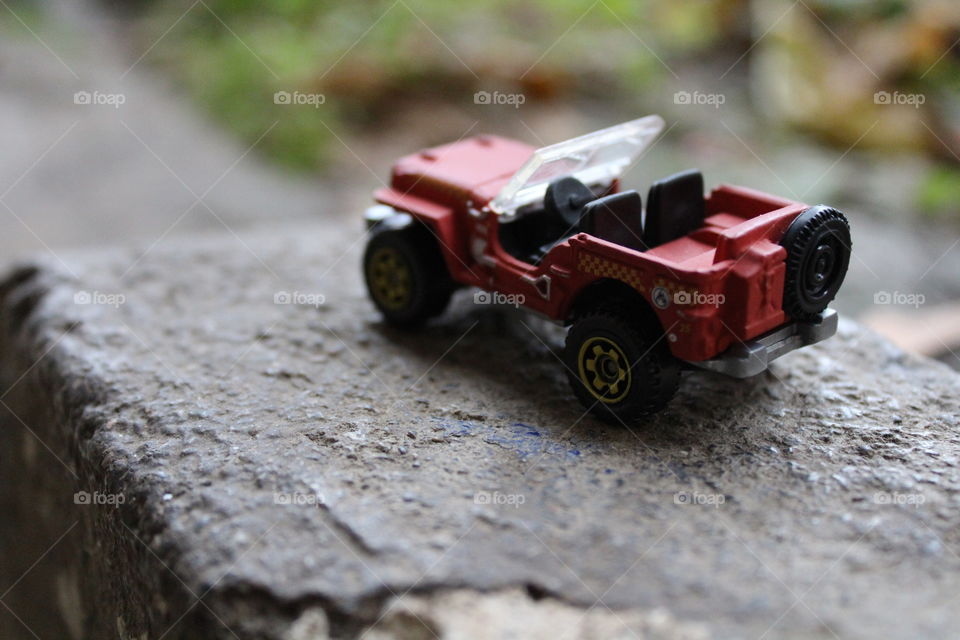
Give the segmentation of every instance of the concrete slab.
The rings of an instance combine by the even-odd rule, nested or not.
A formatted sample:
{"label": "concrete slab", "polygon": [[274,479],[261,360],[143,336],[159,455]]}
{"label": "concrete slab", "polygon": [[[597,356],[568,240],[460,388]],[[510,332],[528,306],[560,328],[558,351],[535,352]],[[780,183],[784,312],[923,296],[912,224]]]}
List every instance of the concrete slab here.
{"label": "concrete slab", "polygon": [[[742,382],[693,372],[668,410],[633,429],[609,427],[585,415],[568,390],[558,357],[563,331],[510,309],[474,304],[471,292],[460,292],[448,314],[416,335],[384,328],[366,299],[357,268],[363,239],[356,227],[299,226],[258,233],[253,255],[232,238],[204,237],[156,247],[129,270],[143,248],[62,254],[74,277],[58,261],[38,260],[8,274],[0,291],[0,340],[4,521],[3,603],[19,617],[0,636],[29,637],[24,628],[67,637],[325,637],[357,637],[372,625],[378,637],[509,637],[465,634],[463,626],[510,614],[580,637],[592,637],[565,614],[542,616],[553,607],[585,614],[599,626],[620,620],[627,636],[654,637],[650,619],[664,620],[663,637],[941,637],[957,628],[958,530],[960,376],[941,364],[909,356],[853,323],[843,321],[837,338],[778,360],[768,373]],[[462,608],[463,593],[475,594],[478,609]],[[398,602],[417,614],[398,615]]]}

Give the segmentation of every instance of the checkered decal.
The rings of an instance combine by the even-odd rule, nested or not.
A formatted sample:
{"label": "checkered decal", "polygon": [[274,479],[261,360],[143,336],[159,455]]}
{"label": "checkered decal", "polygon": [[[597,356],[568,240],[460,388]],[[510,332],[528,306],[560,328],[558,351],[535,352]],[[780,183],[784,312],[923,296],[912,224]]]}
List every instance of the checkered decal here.
{"label": "checkered decal", "polygon": [[578,266],[580,271],[594,275],[620,280],[645,293],[647,288],[643,285],[640,271],[626,266],[620,263],[614,262],[586,252],[580,252]]}

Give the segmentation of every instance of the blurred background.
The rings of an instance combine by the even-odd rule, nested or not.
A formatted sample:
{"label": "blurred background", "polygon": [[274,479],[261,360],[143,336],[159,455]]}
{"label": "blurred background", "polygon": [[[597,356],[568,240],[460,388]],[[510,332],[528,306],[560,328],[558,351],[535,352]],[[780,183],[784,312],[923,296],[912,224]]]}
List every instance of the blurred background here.
{"label": "blurred background", "polygon": [[960,4],[954,0],[585,0],[482,0],[465,4],[436,0],[371,0],[355,2],[216,0],[0,0],[0,249],[6,262],[39,250],[61,261],[72,248],[126,245],[145,250],[199,232],[230,233],[239,243],[255,246],[258,230],[304,218],[360,228],[359,215],[399,154],[483,132],[514,136],[539,146],[653,112],[666,118],[669,129],[625,181],[642,189],[666,174],[697,165],[711,184],[731,181],[803,201],[834,204],[849,213],[854,231],[854,258],[837,306],[905,346],[960,366],[960,198]]}

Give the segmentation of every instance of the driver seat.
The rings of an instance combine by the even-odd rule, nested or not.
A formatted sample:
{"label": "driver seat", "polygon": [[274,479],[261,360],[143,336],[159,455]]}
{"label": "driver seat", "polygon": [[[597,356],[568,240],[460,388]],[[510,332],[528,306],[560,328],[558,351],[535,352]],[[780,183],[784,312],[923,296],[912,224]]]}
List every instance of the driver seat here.
{"label": "driver seat", "polygon": [[547,224],[551,230],[550,241],[542,245],[534,256],[533,263],[538,263],[553,247],[581,231],[581,213],[585,205],[596,198],[592,190],[575,177],[567,176],[552,181],[548,184],[544,197],[544,209],[547,214]]}
{"label": "driver seat", "polygon": [[579,180],[571,176],[567,176],[554,180],[548,184],[544,197],[544,207],[555,220],[559,221],[570,229],[575,229],[579,226],[582,208],[589,202],[595,198],[593,191]]}

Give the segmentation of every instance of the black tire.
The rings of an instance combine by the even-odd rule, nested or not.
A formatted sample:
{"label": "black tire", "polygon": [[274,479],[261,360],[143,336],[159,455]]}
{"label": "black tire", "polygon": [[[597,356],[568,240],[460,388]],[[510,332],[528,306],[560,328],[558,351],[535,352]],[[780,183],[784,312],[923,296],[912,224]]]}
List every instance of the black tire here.
{"label": "black tire", "polygon": [[789,226],[780,243],[787,251],[783,309],[793,320],[804,321],[816,320],[834,298],[842,284],[849,265],[852,244],[849,223],[844,215],[836,209],[820,205],[809,209],[800,214]]}
{"label": "black tire", "polygon": [[586,314],[574,322],[567,336],[564,354],[564,360],[572,389],[581,403],[599,418],[612,423],[628,423],[663,409],[674,395],[679,385],[680,365],[670,352],[665,339],[661,337],[659,328],[645,327],[637,317],[628,318],[613,311],[602,309]]}
{"label": "black tire", "polygon": [[435,240],[427,229],[415,225],[400,229],[386,229],[374,232],[367,245],[363,260],[363,269],[369,296],[388,323],[401,328],[415,327],[440,314],[445,310],[455,287]]}

